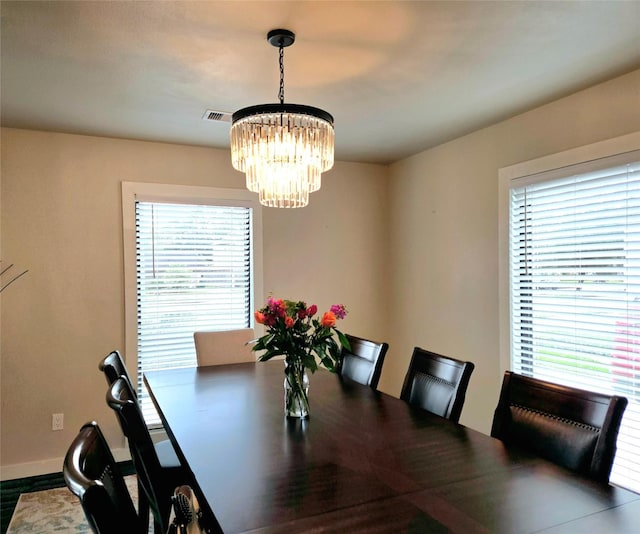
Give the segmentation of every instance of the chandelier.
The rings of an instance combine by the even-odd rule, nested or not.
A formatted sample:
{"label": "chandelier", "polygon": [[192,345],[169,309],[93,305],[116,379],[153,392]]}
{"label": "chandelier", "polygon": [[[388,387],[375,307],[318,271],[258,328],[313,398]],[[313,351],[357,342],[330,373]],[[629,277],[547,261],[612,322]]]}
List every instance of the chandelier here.
{"label": "chandelier", "polygon": [[321,173],[332,168],[334,161],[334,132],[332,115],[321,109],[304,105],[284,103],[284,48],[294,44],[295,36],[290,30],[278,29],[268,32],[267,39],[270,44],[279,48],[280,83],[279,92],[279,103],[257,105],[244,108],[233,113],[230,135],[232,164],[235,169],[246,173],[246,188],[259,194],[259,203],[269,207],[290,208],[305,207],[308,203],[310,193],[321,188]]}

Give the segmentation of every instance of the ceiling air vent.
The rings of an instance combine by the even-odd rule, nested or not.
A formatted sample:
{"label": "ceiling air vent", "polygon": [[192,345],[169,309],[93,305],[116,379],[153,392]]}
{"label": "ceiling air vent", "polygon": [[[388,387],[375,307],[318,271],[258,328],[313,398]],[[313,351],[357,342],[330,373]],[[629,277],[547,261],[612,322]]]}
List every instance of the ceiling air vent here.
{"label": "ceiling air vent", "polygon": [[227,112],[223,111],[210,110],[206,110],[202,117],[203,120],[217,121],[224,122],[231,122],[232,113]]}

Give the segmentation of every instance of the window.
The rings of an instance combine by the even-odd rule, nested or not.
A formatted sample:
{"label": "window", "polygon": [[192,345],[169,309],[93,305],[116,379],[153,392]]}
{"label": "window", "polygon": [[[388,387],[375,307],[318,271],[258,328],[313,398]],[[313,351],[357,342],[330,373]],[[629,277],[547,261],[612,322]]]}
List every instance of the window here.
{"label": "window", "polygon": [[256,289],[255,233],[256,205],[241,198],[242,191],[123,183],[125,230],[125,260],[128,274],[126,282],[128,307],[127,327],[127,359],[129,369],[136,362],[138,394],[147,425],[158,425],[159,419],[143,385],[143,372],[151,370],[196,366],[193,332],[197,330],[222,330],[251,327]]}
{"label": "window", "polygon": [[566,385],[626,396],[629,400],[618,440],[618,450],[610,481],[638,491],[640,487],[640,309],[640,150],[538,173],[516,176],[508,180],[507,192],[509,208],[508,238],[510,366],[515,372]]}

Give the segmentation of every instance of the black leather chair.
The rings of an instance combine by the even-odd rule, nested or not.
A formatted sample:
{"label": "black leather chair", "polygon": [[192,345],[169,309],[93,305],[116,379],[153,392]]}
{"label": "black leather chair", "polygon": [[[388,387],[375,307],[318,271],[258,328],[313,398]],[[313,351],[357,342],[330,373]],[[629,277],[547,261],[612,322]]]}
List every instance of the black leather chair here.
{"label": "black leather chair", "polygon": [[[123,359],[118,350],[114,350],[105,357],[99,364],[99,368],[103,373],[109,386],[118,378],[123,377],[128,381],[134,394],[137,398],[136,388],[131,379]],[[155,442],[156,451],[162,465],[172,469],[180,466],[180,462],[170,441],[168,439]]]}
{"label": "black leather chair", "polygon": [[415,347],[408,370],[406,374],[401,393],[401,398],[410,404],[419,406],[423,409],[458,423],[461,414],[470,377],[475,367],[472,362],[461,361],[428,351],[419,347]]}
{"label": "black leather chair", "polygon": [[556,384],[507,371],[504,375],[499,401],[494,414],[491,435],[508,445],[526,450],[564,467],[600,482],[608,483],[617,445],[617,437],[622,417],[628,401],[625,397],[613,396]]}
{"label": "black leather chair", "polygon": [[[168,439],[158,441],[153,444],[157,458],[160,464],[160,469],[167,472],[169,478],[179,478],[186,479],[188,471],[184,469],[179,460],[171,443]],[[99,364],[99,368],[103,373],[109,386],[111,386],[118,378],[122,377],[129,383],[132,394],[137,400],[136,389],[131,379],[124,361],[118,350],[114,350],[105,357]],[[149,504],[146,498],[146,493],[142,487],[140,477],[138,477],[138,510],[141,517],[148,517],[149,511]],[[182,472],[181,476],[178,472]]]}
{"label": "black leather chair", "polygon": [[97,423],[91,422],[84,424],[68,449],[63,465],[63,474],[65,482],[70,491],[78,497],[89,525],[95,534],[119,534],[126,532],[145,534],[144,526],[136,512],[135,507],[125,483],[106,441]]}
{"label": "black leather chair", "polygon": [[100,371],[104,374],[108,384],[109,385],[113,384],[119,377],[124,376],[129,381],[135,393],[136,389],[135,388],[123,359],[119,351],[115,350],[110,353],[100,362],[99,367]]}
{"label": "black leather chair", "polygon": [[340,366],[339,371],[341,375],[359,383],[369,386],[376,390],[379,381],[385,356],[388,349],[388,343],[380,343],[346,334],[351,349],[342,348]]}
{"label": "black leather chair", "polygon": [[107,392],[107,403],[116,413],[123,431],[128,440],[129,447],[139,483],[147,499],[148,504],[154,519],[154,533],[159,534],[165,534],[168,528],[171,509],[171,498],[176,487],[191,483],[181,466],[174,469],[161,465],[153,442],[143,417],[142,412],[130,383],[126,378],[122,376],[115,380]]}

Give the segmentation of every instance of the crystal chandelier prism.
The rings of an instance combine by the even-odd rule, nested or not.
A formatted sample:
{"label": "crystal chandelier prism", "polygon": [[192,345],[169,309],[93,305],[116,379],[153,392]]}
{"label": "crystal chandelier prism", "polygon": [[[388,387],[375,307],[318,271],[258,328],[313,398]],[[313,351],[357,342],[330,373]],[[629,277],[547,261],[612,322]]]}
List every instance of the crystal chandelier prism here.
{"label": "crystal chandelier prism", "polygon": [[284,58],[283,49],[295,43],[295,36],[291,31],[279,29],[270,31],[267,36],[269,43],[279,48],[280,83],[279,103],[250,106],[233,113],[230,135],[232,164],[235,169],[246,173],[246,188],[259,194],[259,202],[267,207],[290,208],[305,207],[309,201],[309,194],[321,188],[321,173],[332,168],[334,161],[334,139],[333,116],[322,109],[304,105],[284,103]]}

